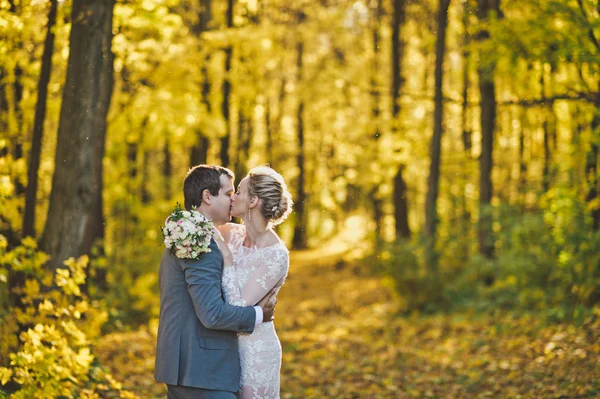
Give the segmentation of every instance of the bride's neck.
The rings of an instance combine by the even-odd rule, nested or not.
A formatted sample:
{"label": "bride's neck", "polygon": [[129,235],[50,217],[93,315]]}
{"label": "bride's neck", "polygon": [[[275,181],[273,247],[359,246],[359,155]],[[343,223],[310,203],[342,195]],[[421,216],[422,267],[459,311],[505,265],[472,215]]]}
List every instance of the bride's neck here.
{"label": "bride's neck", "polygon": [[269,227],[267,222],[262,218],[252,218],[252,220],[243,219],[246,230],[246,234],[245,243],[249,246],[261,246],[269,234]]}

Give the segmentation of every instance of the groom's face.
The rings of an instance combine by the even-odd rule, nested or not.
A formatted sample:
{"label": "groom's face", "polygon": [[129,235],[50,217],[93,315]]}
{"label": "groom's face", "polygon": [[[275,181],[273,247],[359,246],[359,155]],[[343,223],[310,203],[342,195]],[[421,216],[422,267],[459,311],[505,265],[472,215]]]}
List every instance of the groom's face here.
{"label": "groom's face", "polygon": [[216,226],[221,225],[230,221],[230,217],[231,199],[234,193],[233,180],[225,175],[221,175],[220,178],[221,187],[218,196],[212,198],[212,219]]}

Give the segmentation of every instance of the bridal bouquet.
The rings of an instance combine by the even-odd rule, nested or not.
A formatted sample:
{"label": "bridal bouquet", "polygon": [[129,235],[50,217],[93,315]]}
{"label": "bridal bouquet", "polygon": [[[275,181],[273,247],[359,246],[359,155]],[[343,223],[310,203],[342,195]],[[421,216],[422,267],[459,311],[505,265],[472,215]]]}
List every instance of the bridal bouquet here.
{"label": "bridal bouquet", "polygon": [[190,211],[184,210],[179,203],[171,214],[165,221],[165,225],[161,230],[164,243],[171,254],[183,259],[197,259],[203,253],[211,251],[209,247],[214,227],[213,223],[205,218],[197,211],[193,209]]}

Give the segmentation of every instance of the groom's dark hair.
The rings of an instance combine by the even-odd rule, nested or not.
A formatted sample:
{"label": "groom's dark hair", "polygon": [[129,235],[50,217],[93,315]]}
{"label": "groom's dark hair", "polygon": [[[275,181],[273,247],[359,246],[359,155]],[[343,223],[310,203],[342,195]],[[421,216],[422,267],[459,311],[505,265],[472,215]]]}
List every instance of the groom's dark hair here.
{"label": "groom's dark hair", "polygon": [[199,207],[202,202],[202,194],[204,190],[208,190],[214,196],[218,196],[221,186],[220,176],[225,175],[232,179],[234,178],[234,173],[230,170],[221,166],[202,164],[191,168],[184,179],[184,205],[187,210],[191,210],[192,206]]}

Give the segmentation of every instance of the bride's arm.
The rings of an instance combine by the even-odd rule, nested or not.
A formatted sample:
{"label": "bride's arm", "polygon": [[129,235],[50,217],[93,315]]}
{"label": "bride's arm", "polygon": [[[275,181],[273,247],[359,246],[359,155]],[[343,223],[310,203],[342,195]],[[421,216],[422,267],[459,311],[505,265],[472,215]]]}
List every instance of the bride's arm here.
{"label": "bride's arm", "polygon": [[257,268],[241,291],[242,298],[245,304],[252,305],[256,304],[275,287],[281,285],[280,282],[286,277],[289,267],[289,253],[283,249],[277,251],[275,255]]}

